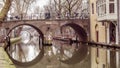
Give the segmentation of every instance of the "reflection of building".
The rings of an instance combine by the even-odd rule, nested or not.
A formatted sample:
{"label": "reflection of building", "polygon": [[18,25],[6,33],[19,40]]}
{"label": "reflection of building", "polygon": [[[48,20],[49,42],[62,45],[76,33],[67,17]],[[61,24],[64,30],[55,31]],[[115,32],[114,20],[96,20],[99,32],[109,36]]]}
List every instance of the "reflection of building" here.
{"label": "reflection of building", "polygon": [[[91,10],[90,15],[90,27],[91,37],[91,41],[99,42],[104,43],[102,42],[106,42],[106,34],[105,25],[102,23],[97,21],[97,12],[96,14],[97,10],[96,6],[97,4],[96,5],[97,0],[90,0],[89,4],[90,2],[90,12]],[[91,68],[107,68],[108,67],[107,63],[107,59],[106,54],[107,56],[107,51],[103,49],[93,48],[91,48]]]}
{"label": "reflection of building", "polygon": [[[117,20],[117,0],[90,0],[91,14],[90,12],[91,20],[91,39],[98,42],[105,42],[111,44],[118,44],[118,31],[117,27],[118,29]],[[101,68],[102,65],[102,68],[119,68],[118,65],[119,61],[118,60],[118,53],[114,51],[109,51],[109,50],[102,52],[99,50],[101,49],[95,50],[97,49],[92,49],[92,52],[96,50],[96,51],[97,53],[92,54],[91,56],[93,57],[92,60],[96,54],[99,54],[99,63],[97,64],[96,65],[93,59],[92,62],[92,68],[95,68],[94,63],[97,67],[98,64],[98,68]],[[103,59],[101,58],[100,57],[100,56],[104,56],[104,58]],[[104,59],[104,61],[103,60]]]}
{"label": "reflection of building", "polygon": [[[102,0],[97,0],[97,6],[98,12],[97,10],[98,15],[97,13],[98,17],[97,20],[104,24],[105,24],[106,28],[106,32],[107,38],[106,36],[107,42],[107,43],[118,44],[118,32],[117,34],[118,30],[117,27],[118,29],[117,20],[117,0],[106,0],[100,1]],[[107,58],[107,63],[108,63],[110,68],[119,68],[118,65],[119,62],[117,61],[118,59],[117,55],[118,56],[116,52],[112,51],[108,51],[107,54],[108,52],[107,56],[108,60]]]}

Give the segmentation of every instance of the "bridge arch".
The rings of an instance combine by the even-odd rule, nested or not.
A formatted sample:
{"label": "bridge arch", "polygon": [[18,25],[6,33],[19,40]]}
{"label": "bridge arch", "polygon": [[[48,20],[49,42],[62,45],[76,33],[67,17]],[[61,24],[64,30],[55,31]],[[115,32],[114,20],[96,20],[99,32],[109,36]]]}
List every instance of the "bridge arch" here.
{"label": "bridge arch", "polygon": [[[89,28],[88,26],[90,25],[88,24],[89,22],[77,20],[58,20],[52,21],[54,20],[51,21],[50,19],[50,22],[53,22],[57,25],[54,25],[50,24],[53,25],[49,27],[54,27],[54,26],[56,27],[51,29],[53,30],[54,32],[56,28],[61,29],[63,27],[67,27],[68,26],[72,28],[79,34],[80,34],[80,35],[81,40],[79,41],[87,41],[88,40],[87,37],[88,39],[87,33],[89,33],[85,30],[88,29],[88,31],[89,31],[88,27]],[[22,21],[14,21],[3,23],[2,27],[3,25],[3,28],[6,27],[4,28],[9,27],[11,29],[12,28],[16,26],[16,25],[23,24],[28,24],[32,25],[36,27],[40,30],[41,30],[41,31],[44,35],[44,32],[42,32],[46,29],[43,29],[47,27],[46,26],[45,22],[47,21],[44,20],[40,21],[41,20],[36,21],[24,21],[26,22]],[[81,44],[80,47],[80,49],[76,52],[75,53],[73,57],[69,59],[64,61],[62,59],[61,62],[68,64],[74,64],[79,62],[83,60],[84,58],[85,57],[86,57],[88,49],[86,48],[88,47]],[[74,58],[78,58],[75,60],[74,62]],[[41,29],[41,27],[45,27],[43,28]],[[85,27],[86,25],[87,27],[87,28]],[[23,66],[25,65],[20,65]],[[8,25],[10,26],[7,26]],[[85,53],[82,53],[83,52]]]}
{"label": "bridge arch", "polygon": [[[36,26],[29,24],[20,24],[15,26],[11,29],[10,29],[7,35],[8,37],[7,36],[8,40],[7,42],[8,44],[5,49],[8,55],[13,62],[14,63],[19,66],[24,66],[22,67],[26,66],[30,66],[35,64],[41,60],[44,55],[44,51],[43,44],[44,37],[43,34],[40,29],[39,30]],[[39,39],[38,44],[37,48],[38,46],[39,48],[37,49],[40,49],[39,53],[35,56],[36,57],[30,60],[31,61],[28,60],[24,61],[14,58],[15,57],[11,55],[13,54],[9,52],[12,51],[10,49],[15,46],[16,48],[16,45],[19,46],[23,47],[21,45],[21,44],[25,46],[28,46],[30,44],[26,45],[25,45],[22,43],[19,45],[16,44],[14,45],[13,46],[11,42],[13,42],[9,40],[14,37],[11,37],[11,32],[16,30],[17,27],[18,29],[17,31],[19,31],[19,28],[18,27],[22,28],[20,27],[25,28],[21,26],[27,26],[28,27],[29,26],[33,28],[35,31],[36,29],[36,32],[40,35],[36,37],[39,37],[38,41]],[[25,51],[23,54],[26,53]],[[27,59],[26,56],[25,59]],[[20,31],[22,31],[21,29]],[[15,37],[17,37],[16,35]],[[29,29],[28,28],[28,30],[29,30]],[[15,33],[16,33],[16,32],[15,31]],[[36,42],[37,44],[37,41]],[[25,44],[26,44],[26,43],[25,42]],[[21,50],[21,49],[20,48],[20,50]],[[25,55],[24,54],[24,56],[25,56]]]}
{"label": "bridge arch", "polygon": [[69,26],[73,28],[82,38],[83,40],[87,41],[87,33],[85,29],[80,25],[75,23],[68,23],[63,25],[62,24],[61,29],[64,27]]}
{"label": "bridge arch", "polygon": [[[72,57],[64,60],[61,59],[60,61],[67,64],[75,64],[80,62],[81,61],[87,56],[88,52],[88,47],[84,44],[78,44],[80,43],[76,44],[77,48],[78,49],[73,52],[74,53]],[[76,39],[75,41],[87,41],[87,34],[85,30],[80,26],[78,24],[72,23],[69,23],[62,25],[60,29],[60,30],[62,34],[62,29],[63,31],[64,27],[70,27],[71,28],[78,34],[79,40]],[[68,45],[72,47],[72,44]],[[63,47],[62,46],[62,48],[63,48]]]}

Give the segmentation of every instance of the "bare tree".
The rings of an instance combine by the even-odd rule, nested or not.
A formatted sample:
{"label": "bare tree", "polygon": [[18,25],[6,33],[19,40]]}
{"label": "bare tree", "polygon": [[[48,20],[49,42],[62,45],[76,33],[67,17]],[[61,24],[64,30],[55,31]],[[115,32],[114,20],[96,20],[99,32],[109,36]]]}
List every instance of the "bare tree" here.
{"label": "bare tree", "polygon": [[67,16],[71,18],[72,17],[74,12],[76,12],[79,8],[80,10],[79,6],[81,5],[82,0],[66,0],[66,2],[64,6],[65,10],[65,12],[67,12],[69,16]]}
{"label": "bare tree", "polygon": [[53,6],[55,7],[54,12],[55,10],[58,15],[62,15],[62,14],[64,10],[63,8],[65,3],[65,0],[54,0],[54,2]]}
{"label": "bare tree", "polygon": [[35,2],[37,1],[35,0],[14,0],[11,7],[11,10],[14,10],[14,14],[16,15],[20,15],[21,17],[25,16],[28,12],[28,11],[31,7],[31,5]]}
{"label": "bare tree", "polygon": [[90,15],[89,14],[90,11],[89,6],[89,2],[90,1],[86,0],[84,1],[83,1],[80,7],[83,8],[79,11],[81,12],[80,17],[84,19],[89,19]]}
{"label": "bare tree", "polygon": [[3,22],[5,18],[6,17],[11,5],[12,0],[5,0],[5,4],[0,12],[0,22]]}
{"label": "bare tree", "polygon": [[49,8],[51,8],[51,7],[47,5],[45,5],[44,8],[45,13],[51,12],[53,10]]}
{"label": "bare tree", "polygon": [[31,14],[33,19],[37,19],[35,18],[39,19],[43,19],[44,17],[44,13],[43,15],[44,11],[43,8],[39,6],[35,6],[33,10],[33,14]]}
{"label": "bare tree", "polygon": [[41,8],[39,6],[35,6],[37,7],[34,7],[34,12],[35,14],[39,14],[41,12]]}
{"label": "bare tree", "polygon": [[68,18],[74,17],[73,16],[73,15],[76,11],[80,9],[81,1],[83,0],[49,0],[52,2],[48,4],[45,8],[45,9],[48,8],[46,9],[55,13],[59,16],[66,16],[66,13]]}
{"label": "bare tree", "polygon": [[56,17],[54,16],[61,17],[63,14],[64,8],[63,7],[65,3],[65,0],[50,0],[48,4],[44,7],[45,9],[45,11],[52,13],[52,17]]}

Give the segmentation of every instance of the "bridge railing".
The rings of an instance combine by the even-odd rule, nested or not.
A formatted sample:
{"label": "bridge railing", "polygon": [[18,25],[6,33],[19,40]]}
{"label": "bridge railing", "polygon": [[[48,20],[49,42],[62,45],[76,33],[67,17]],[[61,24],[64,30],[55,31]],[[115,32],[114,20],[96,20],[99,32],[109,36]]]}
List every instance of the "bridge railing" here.
{"label": "bridge railing", "polygon": [[76,13],[72,14],[72,15],[71,17],[68,13],[60,15],[61,14],[51,13],[37,13],[39,14],[35,14],[23,15],[24,14],[19,15],[15,15],[7,16],[5,20],[7,21],[16,20],[32,20],[45,19],[87,19],[90,17],[86,15],[88,14],[82,13]]}

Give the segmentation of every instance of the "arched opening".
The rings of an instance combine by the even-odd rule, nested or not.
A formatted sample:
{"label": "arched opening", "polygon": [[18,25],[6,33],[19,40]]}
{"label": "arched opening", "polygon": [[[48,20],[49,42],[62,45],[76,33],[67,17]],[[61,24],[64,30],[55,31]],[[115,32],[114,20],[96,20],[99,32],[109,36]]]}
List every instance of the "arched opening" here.
{"label": "arched opening", "polygon": [[[115,44],[116,42],[116,25],[114,23],[110,22],[109,29],[109,40],[111,44]],[[116,52],[114,51],[110,51],[110,68],[116,68]]]}
{"label": "arched opening", "polygon": [[110,43],[116,43],[116,28],[115,23],[114,25],[111,21],[109,29],[110,31],[109,35],[110,33]]}
{"label": "arched opening", "polygon": [[40,30],[36,27],[30,24],[20,24],[14,27],[9,31],[7,35],[8,37],[7,36],[8,42],[7,40],[8,44],[5,49],[10,58],[16,66],[22,66],[20,67],[24,66],[22,67],[26,66],[30,66],[37,63],[38,62],[42,59],[44,51],[43,48],[43,39],[44,41],[43,35],[41,31],[42,30]]}
{"label": "arched opening", "polygon": [[60,55],[59,58],[60,61],[67,64],[74,64],[78,63],[84,59],[85,59],[86,55],[87,57],[88,51],[88,47],[84,44],[76,42],[79,41],[87,41],[87,35],[84,29],[77,24],[73,23],[70,23],[66,24],[62,26],[61,27],[60,31],[62,32],[57,32],[61,34],[58,34],[62,36],[60,37],[62,37],[60,41],[56,41],[57,43],[57,47],[59,47],[58,50],[60,51],[58,51]]}

